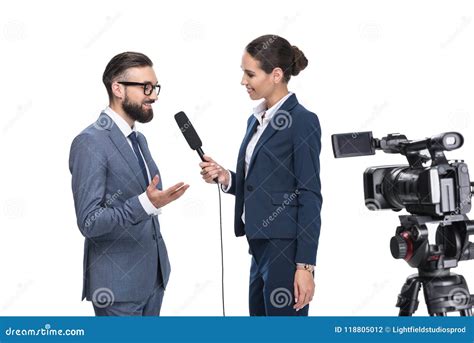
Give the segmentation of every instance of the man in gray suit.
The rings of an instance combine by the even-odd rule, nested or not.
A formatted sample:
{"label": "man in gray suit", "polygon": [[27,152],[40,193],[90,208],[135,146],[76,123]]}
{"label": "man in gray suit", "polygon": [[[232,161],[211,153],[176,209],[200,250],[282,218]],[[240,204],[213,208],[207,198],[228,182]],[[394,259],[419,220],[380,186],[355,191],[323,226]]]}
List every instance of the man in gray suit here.
{"label": "man in gray suit", "polygon": [[158,216],[160,208],[182,196],[189,186],[181,182],[163,191],[158,168],[152,158],[144,135],[136,131],[135,122],[147,123],[153,119],[152,104],[157,100],[160,89],[151,59],[141,53],[125,52],[112,58],[104,71],[103,80],[109,96],[109,105],[100,115],[97,121],[81,132],[72,142],[69,165],[72,176],[72,187],[78,226],[85,239],[84,252],[83,299],[92,300],[96,316],[125,315],[159,315],[165,288],[169,279],[170,267],[166,246],[160,231]]}

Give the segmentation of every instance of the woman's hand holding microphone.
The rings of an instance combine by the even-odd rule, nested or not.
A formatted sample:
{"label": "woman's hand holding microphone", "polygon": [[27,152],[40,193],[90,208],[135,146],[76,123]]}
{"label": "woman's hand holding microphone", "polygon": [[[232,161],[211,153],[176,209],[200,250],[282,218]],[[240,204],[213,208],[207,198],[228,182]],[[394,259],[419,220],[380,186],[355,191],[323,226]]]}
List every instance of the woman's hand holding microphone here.
{"label": "woman's hand holding microphone", "polygon": [[204,181],[208,183],[215,183],[214,179],[218,178],[217,179],[218,183],[224,186],[224,187],[228,187],[230,180],[230,174],[227,169],[224,168],[213,160],[210,156],[204,155],[205,162],[201,162],[199,165],[201,168],[201,174]]}

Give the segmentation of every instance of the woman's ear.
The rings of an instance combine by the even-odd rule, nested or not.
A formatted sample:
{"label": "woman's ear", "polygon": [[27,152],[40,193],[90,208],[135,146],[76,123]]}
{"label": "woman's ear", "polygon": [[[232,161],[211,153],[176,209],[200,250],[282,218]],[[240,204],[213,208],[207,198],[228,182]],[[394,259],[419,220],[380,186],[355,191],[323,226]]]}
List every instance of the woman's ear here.
{"label": "woman's ear", "polygon": [[274,83],[280,83],[282,82],[284,77],[284,73],[282,69],[278,67],[276,68],[274,68],[272,72],[273,76],[273,79]]}

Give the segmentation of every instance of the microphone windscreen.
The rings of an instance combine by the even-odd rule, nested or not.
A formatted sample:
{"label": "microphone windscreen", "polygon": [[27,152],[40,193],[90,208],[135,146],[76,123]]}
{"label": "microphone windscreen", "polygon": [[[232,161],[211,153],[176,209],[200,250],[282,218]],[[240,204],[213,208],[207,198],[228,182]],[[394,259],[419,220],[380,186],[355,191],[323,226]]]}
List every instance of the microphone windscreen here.
{"label": "microphone windscreen", "polygon": [[175,115],[175,119],[180,129],[189,145],[191,149],[196,150],[202,146],[202,142],[194,128],[189,119],[185,113],[181,111]]}

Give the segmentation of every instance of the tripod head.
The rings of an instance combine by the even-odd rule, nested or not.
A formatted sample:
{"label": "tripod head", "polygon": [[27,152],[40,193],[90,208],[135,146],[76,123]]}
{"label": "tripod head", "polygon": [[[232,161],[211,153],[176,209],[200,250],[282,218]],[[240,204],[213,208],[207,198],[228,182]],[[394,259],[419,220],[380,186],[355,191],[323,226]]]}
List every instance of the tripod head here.
{"label": "tripod head", "polygon": [[[397,227],[395,236],[391,238],[390,247],[392,256],[397,259],[404,259],[410,266],[418,269],[418,273],[409,277],[403,287],[396,304],[400,309],[399,314],[403,316],[411,316],[416,310],[418,306],[418,294],[422,285],[429,314],[435,316],[444,316],[449,312],[457,311],[463,316],[471,316],[474,303],[474,296],[470,294],[466,281],[463,276],[451,273],[449,269],[457,267],[459,261],[464,260],[474,259],[474,243],[469,241],[469,236],[474,234],[474,221],[469,220],[466,215],[457,215],[447,216],[440,220],[435,220],[431,217],[412,215],[399,217],[401,225]],[[438,223],[435,244],[429,244],[427,223]]]}
{"label": "tripod head", "polygon": [[[440,220],[436,220],[431,217],[411,215],[412,216],[399,216],[401,225],[397,227],[395,236],[393,236],[390,242],[390,247],[392,255],[395,259],[404,259],[411,267],[418,268],[420,275],[425,274],[438,274],[443,271],[449,272],[449,269],[457,267],[459,261],[465,260],[474,259],[474,243],[469,241],[469,236],[474,234],[474,221],[468,219],[466,215],[457,215],[447,216]],[[436,231],[436,244],[429,244],[427,223],[439,223],[438,227]]]}

